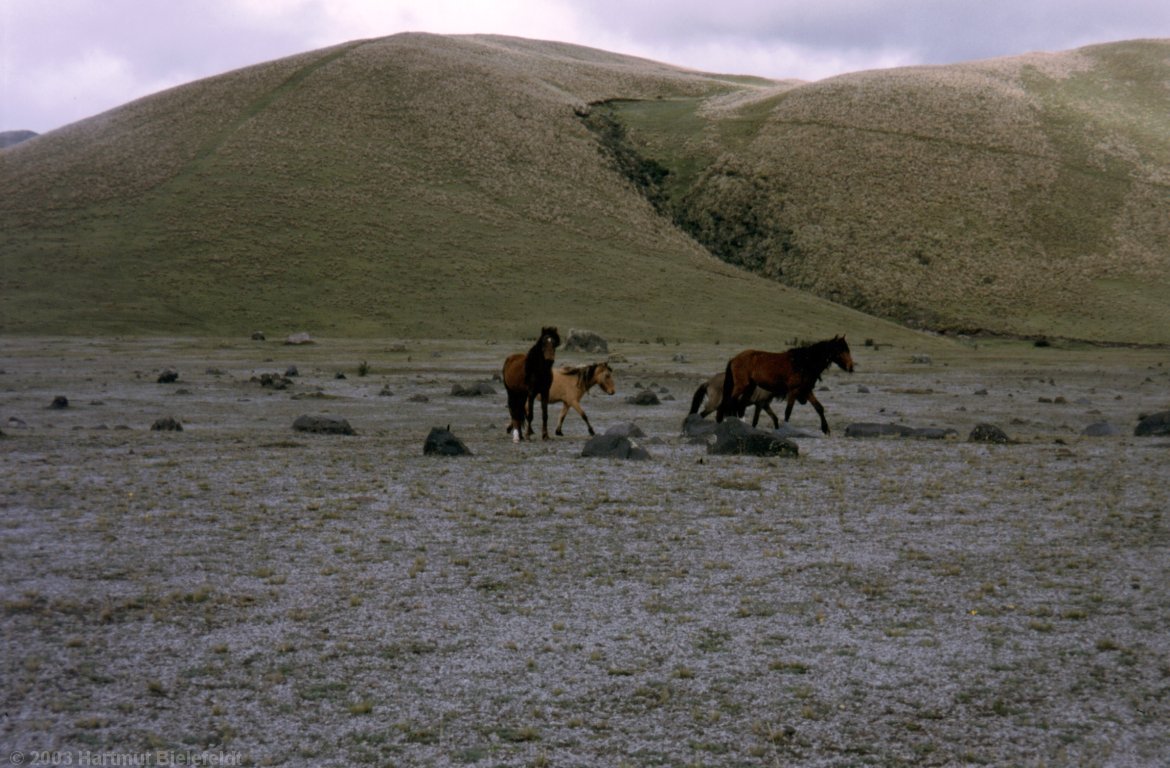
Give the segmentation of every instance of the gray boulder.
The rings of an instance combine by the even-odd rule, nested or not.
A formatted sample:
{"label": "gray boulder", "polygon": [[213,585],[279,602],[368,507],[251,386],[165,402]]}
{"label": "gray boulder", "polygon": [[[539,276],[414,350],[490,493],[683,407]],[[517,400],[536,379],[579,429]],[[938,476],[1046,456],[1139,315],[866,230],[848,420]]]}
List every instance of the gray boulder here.
{"label": "gray boulder", "polygon": [[625,422],[614,425],[605,431],[605,435],[614,435],[637,439],[646,437],[645,433],[638,425],[633,422]]}
{"label": "gray boulder", "polygon": [[606,340],[597,334],[590,331],[571,329],[567,336],[563,347],[566,352],[579,352],[608,354],[608,344]]}
{"label": "gray boulder", "polygon": [[345,419],[324,416],[302,415],[293,422],[293,430],[311,433],[328,434],[355,435],[355,431]]}
{"label": "gray boulder", "polygon": [[591,437],[584,446],[581,453],[581,457],[608,458],[630,460],[646,460],[650,458],[650,454],[635,441],[625,435],[608,433]]}
{"label": "gray boulder", "polygon": [[797,444],[772,432],[751,427],[739,419],[726,419],[717,425],[714,431],[715,439],[708,447],[708,453],[718,455],[746,455],[772,457],[776,456],[795,457],[800,453]]}
{"label": "gray boulder", "polygon": [[1134,432],[1134,436],[1170,436],[1170,411],[1165,411],[1146,416],[1141,419]]}
{"label": "gray boulder", "polygon": [[456,456],[473,455],[466,445],[447,428],[433,427],[426,437],[423,451],[425,455]]}
{"label": "gray boulder", "polygon": [[1117,436],[1123,433],[1121,429],[1109,422],[1102,421],[1090,424],[1082,430],[1081,435],[1089,437],[1104,437]]}

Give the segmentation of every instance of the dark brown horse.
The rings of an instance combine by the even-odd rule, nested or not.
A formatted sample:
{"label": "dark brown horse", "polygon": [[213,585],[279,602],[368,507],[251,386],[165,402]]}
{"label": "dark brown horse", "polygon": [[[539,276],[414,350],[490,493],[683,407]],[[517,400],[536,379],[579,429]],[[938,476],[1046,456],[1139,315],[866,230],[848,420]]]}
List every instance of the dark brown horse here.
{"label": "dark brown horse", "polygon": [[556,349],[561,342],[556,327],[543,327],[538,339],[526,354],[514,354],[505,359],[502,375],[508,398],[508,407],[511,419],[508,429],[516,443],[522,439],[522,433],[526,424],[527,436],[533,435],[532,422],[534,400],[539,396],[541,400],[543,422],[542,439],[549,439],[547,427],[548,416],[549,390],[553,380],[552,369]]}
{"label": "dark brown horse", "polygon": [[777,353],[754,350],[743,351],[729,361],[726,368],[723,395],[715,419],[720,422],[728,414],[742,417],[752,391],[759,386],[786,398],[785,421],[789,420],[795,402],[811,403],[820,417],[822,433],[828,434],[830,430],[822,406],[813,393],[813,388],[825,370],[834,363],[847,372],[852,372],[854,367],[849,348],[843,335],[831,339]]}
{"label": "dark brown horse", "polygon": [[[698,387],[693,396],[691,408],[688,415],[699,413],[700,418],[704,418],[709,414],[717,410],[722,400],[724,382],[726,377],[725,372],[719,372]],[[779,429],[779,420],[777,414],[771,409],[770,403],[777,396],[772,392],[761,387],[756,387],[752,393],[748,405],[754,406],[752,425],[757,426],[762,411],[767,413],[771,418],[774,424],[774,428]],[[704,399],[706,399],[706,406],[702,408]]]}
{"label": "dark brown horse", "polygon": [[596,384],[607,394],[612,396],[616,391],[611,369],[606,361],[581,366],[553,369],[553,378],[549,399],[551,403],[561,402],[563,406],[555,431],[556,435],[563,436],[562,427],[570,407],[576,410],[584,421],[591,436],[595,434],[587,416],[580,403],[581,398]]}

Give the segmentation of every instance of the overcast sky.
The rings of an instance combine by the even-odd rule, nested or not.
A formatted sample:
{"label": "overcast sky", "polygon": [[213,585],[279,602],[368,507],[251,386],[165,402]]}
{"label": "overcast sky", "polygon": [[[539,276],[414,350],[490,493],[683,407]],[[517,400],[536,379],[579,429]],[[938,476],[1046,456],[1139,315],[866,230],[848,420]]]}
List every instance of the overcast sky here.
{"label": "overcast sky", "polygon": [[846,72],[915,64],[941,64],[1041,51],[1060,51],[1094,43],[1146,37],[1170,38],[1170,0],[645,0],[193,0],[0,0],[0,130],[30,129],[42,133],[166,88],[237,68],[354,39],[384,36],[406,31],[445,33],[493,33],[575,43],[708,71],[812,80]]}

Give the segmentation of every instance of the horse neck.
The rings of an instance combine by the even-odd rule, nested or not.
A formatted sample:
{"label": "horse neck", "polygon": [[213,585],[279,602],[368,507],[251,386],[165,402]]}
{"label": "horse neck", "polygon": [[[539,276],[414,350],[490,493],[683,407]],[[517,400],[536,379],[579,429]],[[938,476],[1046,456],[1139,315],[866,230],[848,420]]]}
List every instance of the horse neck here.
{"label": "horse neck", "polygon": [[819,342],[806,347],[794,350],[793,356],[800,369],[810,375],[816,380],[820,378],[823,373],[832,363],[833,353],[829,346],[831,342]]}

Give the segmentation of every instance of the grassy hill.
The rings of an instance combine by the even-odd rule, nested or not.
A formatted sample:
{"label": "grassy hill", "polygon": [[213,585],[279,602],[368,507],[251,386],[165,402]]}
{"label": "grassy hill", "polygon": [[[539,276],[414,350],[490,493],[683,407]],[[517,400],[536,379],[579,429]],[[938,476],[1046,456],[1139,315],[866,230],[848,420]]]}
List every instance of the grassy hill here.
{"label": "grassy hill", "polygon": [[227,334],[305,329],[324,335],[435,337],[530,336],[543,323],[590,328],[611,336],[770,343],[837,333],[917,342],[922,337],[864,313],[934,327],[1138,342],[1170,342],[1168,185],[1170,144],[1165,128],[1168,43],[1143,42],[953,67],[864,73],[808,84],[706,74],[575,46],[498,37],[410,35],[354,42],[244,69],[157,94],[0,151],[0,326],[5,332]]}

